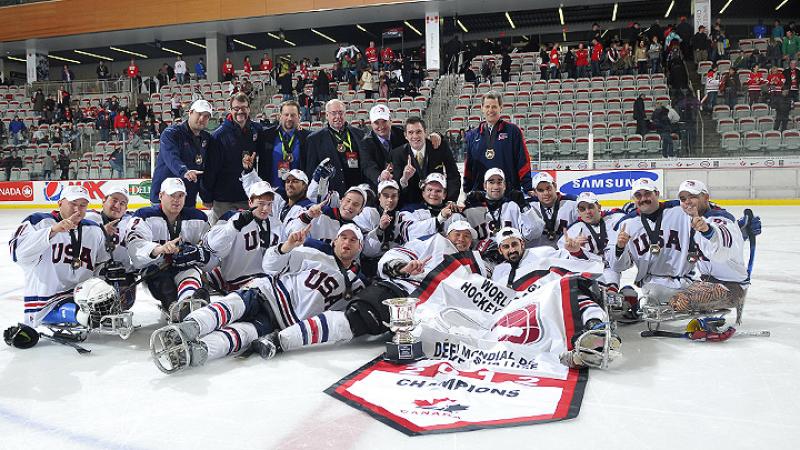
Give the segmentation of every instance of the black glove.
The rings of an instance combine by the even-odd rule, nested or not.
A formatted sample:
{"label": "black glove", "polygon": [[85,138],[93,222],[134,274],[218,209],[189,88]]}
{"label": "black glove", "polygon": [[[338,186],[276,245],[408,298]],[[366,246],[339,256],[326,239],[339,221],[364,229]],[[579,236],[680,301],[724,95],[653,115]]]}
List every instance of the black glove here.
{"label": "black glove", "polygon": [[475,190],[467,194],[465,201],[465,206],[468,207],[483,206],[486,202],[486,196],[485,192]]}
{"label": "black glove", "polygon": [[238,216],[232,223],[234,227],[237,231],[241,231],[243,228],[254,220],[254,216],[252,210],[244,210],[240,211]]}
{"label": "black glove", "polygon": [[210,252],[201,246],[197,246],[183,242],[180,247],[180,251],[174,255],[172,266],[178,268],[187,268],[195,265],[207,263],[210,258]]}
{"label": "black glove", "polygon": [[7,345],[22,349],[27,349],[37,345],[39,338],[39,333],[32,327],[22,324],[18,324],[17,326],[13,326],[6,329],[3,334],[4,340]]}
{"label": "black glove", "polygon": [[519,206],[520,212],[528,208],[529,204],[523,192],[516,190],[511,190],[508,194],[508,198]]}

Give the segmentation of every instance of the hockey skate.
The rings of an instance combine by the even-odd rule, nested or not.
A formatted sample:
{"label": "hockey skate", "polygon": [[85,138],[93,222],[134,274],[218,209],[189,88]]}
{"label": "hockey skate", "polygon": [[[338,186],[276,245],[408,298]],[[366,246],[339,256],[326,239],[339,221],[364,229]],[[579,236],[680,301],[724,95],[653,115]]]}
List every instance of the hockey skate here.
{"label": "hockey skate", "polygon": [[157,330],[151,335],[150,344],[151,354],[155,365],[163,372],[169,374],[183,370],[191,366],[201,366],[207,361],[208,351],[206,345],[198,340],[200,327],[193,319],[173,325],[168,325]]}
{"label": "hockey skate", "polygon": [[210,297],[209,291],[205,288],[200,288],[195,291],[191,297],[185,299],[177,300],[170,305],[166,311],[162,310],[166,317],[167,322],[174,324],[179,323],[184,319],[192,312],[208,305]]}
{"label": "hockey skate", "polygon": [[560,357],[561,363],[571,368],[579,368],[590,367],[594,368],[607,369],[610,362],[620,356],[621,340],[613,331],[611,323],[601,323],[595,328],[586,331],[575,340],[574,350],[562,353]]}
{"label": "hockey skate", "polygon": [[282,352],[278,335],[278,331],[274,331],[256,340],[251,343],[251,350],[259,354],[264,359],[273,359],[278,353]]}

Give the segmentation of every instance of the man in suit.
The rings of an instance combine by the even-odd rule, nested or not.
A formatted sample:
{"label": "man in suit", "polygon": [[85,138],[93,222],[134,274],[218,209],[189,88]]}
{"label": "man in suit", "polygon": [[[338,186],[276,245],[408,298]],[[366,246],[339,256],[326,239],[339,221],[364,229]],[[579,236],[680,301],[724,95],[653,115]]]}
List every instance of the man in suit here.
{"label": "man in suit", "polygon": [[305,167],[305,172],[310,178],[314,176],[315,170],[320,163],[327,159],[332,163],[336,170],[334,175],[329,180],[331,190],[336,191],[343,197],[347,189],[365,182],[362,172],[362,166],[360,158],[364,135],[362,131],[346,123],[345,116],[345,104],[336,98],[327,102],[325,108],[327,123],[325,127],[311,134],[307,140],[308,152]]}
{"label": "man in suit", "polygon": [[461,186],[460,174],[457,167],[452,153],[446,141],[442,141],[439,148],[434,148],[431,140],[427,138],[425,123],[420,117],[411,117],[406,120],[405,135],[408,143],[393,149],[390,155],[394,178],[399,184],[401,188],[400,198],[401,204],[421,203],[423,199],[420,184],[430,173],[437,172],[445,175],[447,182],[447,201],[456,201],[459,197]]}
{"label": "man in suit", "polygon": [[305,170],[308,147],[309,130],[299,129],[300,117],[300,108],[298,103],[292,99],[281,103],[278,125],[264,127],[263,136],[264,146],[259,150],[258,167],[258,174],[261,179],[269,182],[279,193],[285,197],[284,180],[290,171],[296,169]]}

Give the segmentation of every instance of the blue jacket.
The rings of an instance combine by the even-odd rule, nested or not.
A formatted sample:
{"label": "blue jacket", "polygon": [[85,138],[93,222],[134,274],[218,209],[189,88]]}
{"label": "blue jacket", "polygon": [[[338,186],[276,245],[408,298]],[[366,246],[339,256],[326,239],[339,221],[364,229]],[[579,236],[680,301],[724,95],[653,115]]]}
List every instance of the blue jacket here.
{"label": "blue jacket", "polygon": [[484,174],[489,168],[499,168],[503,170],[506,180],[507,190],[519,190],[527,192],[532,190],[531,163],[523,134],[517,126],[511,123],[500,120],[495,125],[498,129],[492,158],[487,158],[487,141],[489,137],[489,131],[485,122],[481,122],[479,126],[467,132],[464,139],[466,153],[464,169],[464,178],[463,189],[465,193],[475,190],[483,190]]}
{"label": "blue jacket", "polygon": [[[203,129],[198,137],[199,145],[194,142],[194,136],[188,126],[188,121],[177,125],[171,125],[163,131],[160,137],[160,148],[153,177],[150,198],[151,202],[158,202],[161,183],[167,178],[173,177],[182,178],[188,170],[204,170],[206,154],[209,146],[213,144],[212,135]],[[184,180],[187,190],[186,207],[194,207],[197,200],[198,190],[202,198],[206,198],[205,192],[201,191],[201,183]]]}
{"label": "blue jacket", "polygon": [[199,62],[195,64],[195,73],[198,78],[201,78],[205,77],[205,64]]}
{"label": "blue jacket", "polygon": [[228,117],[212,134],[214,145],[206,151],[206,159],[205,170],[202,178],[204,191],[203,199],[207,202],[219,201],[228,202],[246,201],[247,197],[240,180],[242,169],[242,154],[258,152],[263,145],[262,138],[262,126],[249,120],[244,129]]}
{"label": "blue jacket", "polygon": [[21,120],[12,120],[9,124],[8,129],[9,133],[14,134],[26,130],[27,128],[23,121]]}

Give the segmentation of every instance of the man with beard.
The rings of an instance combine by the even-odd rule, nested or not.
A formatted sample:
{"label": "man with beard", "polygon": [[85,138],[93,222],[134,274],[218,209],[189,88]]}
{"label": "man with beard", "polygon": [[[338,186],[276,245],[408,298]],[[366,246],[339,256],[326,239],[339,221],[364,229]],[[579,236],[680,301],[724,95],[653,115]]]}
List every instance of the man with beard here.
{"label": "man with beard", "polygon": [[534,176],[533,183],[536,200],[531,206],[540,213],[544,223],[544,230],[540,237],[527,244],[532,247],[545,245],[553,247],[557,247],[558,240],[568,226],[578,219],[575,197],[563,194],[558,191],[554,180],[551,175],[546,172],[539,172]]}
{"label": "man with beard", "polygon": [[228,118],[213,132],[212,136],[215,143],[207,153],[206,163],[202,182],[208,195],[204,199],[205,203],[212,206],[210,221],[212,225],[223,215],[231,210],[248,208],[248,198],[238,179],[241,169],[242,154],[251,154],[256,152],[264,145],[260,138],[262,130],[261,125],[250,120],[250,101],[246,94],[238,93],[231,97],[229,102],[230,112]]}
{"label": "man with beard", "polygon": [[[511,227],[505,227],[494,233],[494,239],[505,262],[497,265],[492,272],[492,280],[518,291],[529,290],[535,290],[541,283],[552,280],[555,276],[559,277],[568,271],[583,271],[588,267],[585,262],[569,263],[570,256],[567,251],[547,246],[525,248],[525,241],[519,230]],[[551,272],[554,260],[561,271],[557,272]],[[568,270],[574,266],[584,268],[582,269]],[[598,272],[601,266],[597,264]]]}
{"label": "man with beard", "polygon": [[303,229],[310,225],[309,237],[326,242],[331,242],[342,225],[353,223],[355,218],[362,212],[367,200],[367,194],[361,187],[350,187],[341,199],[338,207],[328,206],[329,200],[311,206],[286,225],[286,233],[289,234]]}
{"label": "man with beard", "polygon": [[443,231],[448,223],[462,217],[458,216],[452,217],[458,210],[457,204],[450,202],[445,203],[445,195],[447,184],[445,177],[441,173],[435,172],[428,175],[424,182],[422,193],[423,203],[407,205],[400,212],[400,223],[401,239],[406,242],[429,235]]}
{"label": "man with beard", "polygon": [[290,171],[305,169],[305,159],[308,151],[307,144],[309,132],[298,127],[300,120],[298,103],[292,100],[281,103],[280,108],[279,122],[277,126],[266,127],[263,131],[264,146],[258,150],[258,174],[261,179],[269,182],[281,195],[285,195],[284,183]]}
{"label": "man with beard", "polygon": [[[478,253],[469,250],[475,237],[475,230],[465,221],[455,221],[447,228],[447,237],[437,234],[409,242],[404,246],[389,250],[381,259],[378,266],[380,279],[359,293],[341,309],[335,307],[319,315],[303,321],[278,332],[273,332],[253,343],[253,347],[264,359],[270,359],[279,353],[319,344],[348,341],[365,334],[378,335],[389,331],[385,324],[389,322],[389,308],[381,302],[386,299],[407,296],[421,285],[446,276],[440,269],[447,265],[456,264],[468,267],[471,272],[486,276],[486,269]],[[307,330],[319,329],[321,325],[328,329],[328,334],[315,333],[311,336]]]}
{"label": "man with beard", "polygon": [[308,240],[308,226],[289,235],[286,241],[268,249],[263,260],[263,269],[267,276],[256,280],[248,287],[229,294],[205,307],[193,312],[178,324],[158,329],[151,337],[151,351],[156,365],[160,370],[169,373],[204,364],[210,360],[221,358],[248,348],[254,340],[276,329],[293,328],[312,321],[313,330],[327,330],[322,333],[314,333],[315,337],[339,336],[342,332],[339,323],[313,322],[324,311],[341,304],[343,309],[364,286],[359,274],[357,259],[362,247],[363,234],[356,226],[349,224],[341,227],[331,245]]}

